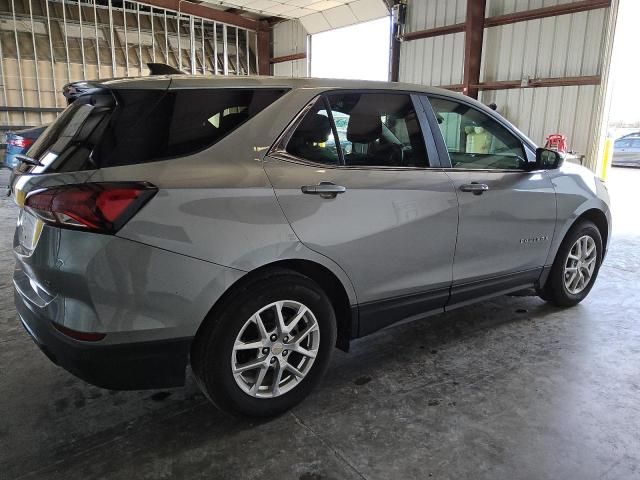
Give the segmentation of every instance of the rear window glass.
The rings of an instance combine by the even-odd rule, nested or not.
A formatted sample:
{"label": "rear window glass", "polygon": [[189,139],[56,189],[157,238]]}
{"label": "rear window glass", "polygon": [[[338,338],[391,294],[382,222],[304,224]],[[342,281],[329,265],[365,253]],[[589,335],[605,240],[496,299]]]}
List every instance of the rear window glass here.
{"label": "rear window glass", "polygon": [[100,147],[94,154],[96,160],[102,167],[138,163],[191,154],[211,146],[268,106],[285,93],[283,89],[196,89],[192,90],[156,91],[125,90],[116,92],[118,106],[112,116]]}
{"label": "rear window glass", "polygon": [[275,101],[285,93],[287,89],[200,89],[178,90],[139,90],[127,90],[105,91],[81,97],[64,111],[55,123],[50,126],[32,147],[28,154],[48,165],[43,170],[61,172],[142,163],[192,154],[210,147]]}

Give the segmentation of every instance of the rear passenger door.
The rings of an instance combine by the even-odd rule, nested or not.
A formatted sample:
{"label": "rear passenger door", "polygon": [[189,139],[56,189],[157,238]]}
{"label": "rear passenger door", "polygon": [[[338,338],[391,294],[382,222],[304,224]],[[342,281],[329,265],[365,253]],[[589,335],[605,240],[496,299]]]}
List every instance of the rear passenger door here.
{"label": "rear passenger door", "polygon": [[449,177],[440,170],[432,137],[428,137],[425,145],[421,125],[425,115],[421,107],[415,108],[411,95],[403,93],[371,92],[337,92],[318,97],[296,121],[265,160],[265,167],[281,205],[296,234],[306,246],[330,258],[343,268],[354,285],[360,305],[360,336],[400,319],[442,309],[448,297],[452,278],[452,264],[457,224],[457,201]]}
{"label": "rear passenger door", "polygon": [[547,258],[556,223],[556,197],[552,183],[544,171],[532,171],[531,165],[535,158],[533,152],[507,124],[469,103],[456,99],[434,96],[429,99],[435,116],[432,123],[442,136],[436,139],[441,146],[441,161],[450,165],[446,170],[454,185],[458,196],[460,218],[453,270],[452,304],[465,302],[471,298],[513,289],[534,283],[538,279]]}

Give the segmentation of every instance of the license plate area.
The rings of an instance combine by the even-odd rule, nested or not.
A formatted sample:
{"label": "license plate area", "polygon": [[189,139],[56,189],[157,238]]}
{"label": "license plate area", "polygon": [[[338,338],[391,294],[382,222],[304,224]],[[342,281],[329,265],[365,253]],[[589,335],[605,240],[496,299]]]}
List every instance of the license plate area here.
{"label": "license plate area", "polygon": [[18,218],[17,225],[17,233],[20,246],[29,251],[32,251],[36,246],[43,228],[43,222],[32,214],[21,208]]}

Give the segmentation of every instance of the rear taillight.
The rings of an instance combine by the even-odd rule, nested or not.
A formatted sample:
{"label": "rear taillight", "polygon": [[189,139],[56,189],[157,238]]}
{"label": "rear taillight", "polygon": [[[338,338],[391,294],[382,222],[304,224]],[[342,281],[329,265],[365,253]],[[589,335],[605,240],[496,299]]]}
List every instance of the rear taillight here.
{"label": "rear taillight", "polygon": [[47,223],[61,227],[85,230],[102,233],[112,234],[116,232],[157,193],[157,188],[147,183],[93,183],[59,186],[36,191],[28,195],[25,202],[25,208],[32,212]]}
{"label": "rear taillight", "polygon": [[17,136],[14,137],[10,139],[9,139],[7,143],[14,146],[21,148],[26,149],[30,148],[34,141],[33,139],[25,138]]}

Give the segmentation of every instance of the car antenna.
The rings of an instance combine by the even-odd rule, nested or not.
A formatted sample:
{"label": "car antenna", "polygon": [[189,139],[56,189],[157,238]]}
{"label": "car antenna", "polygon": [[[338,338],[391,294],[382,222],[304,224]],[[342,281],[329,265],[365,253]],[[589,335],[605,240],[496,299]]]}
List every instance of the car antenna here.
{"label": "car antenna", "polygon": [[163,75],[180,74],[184,74],[184,72],[176,68],[166,64],[162,63],[147,63],[147,67],[148,67],[150,71],[150,75]]}

